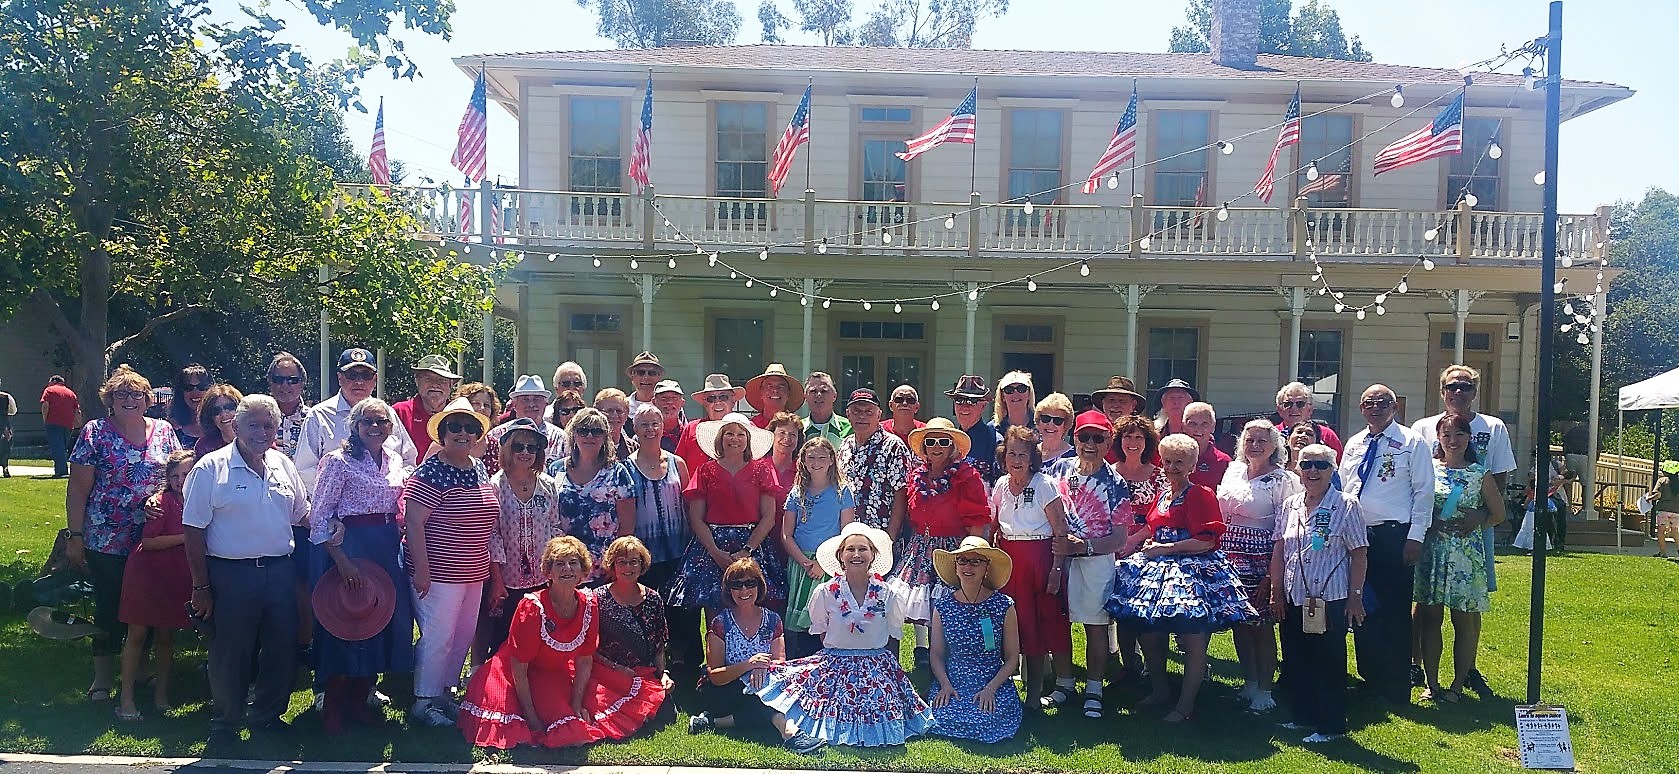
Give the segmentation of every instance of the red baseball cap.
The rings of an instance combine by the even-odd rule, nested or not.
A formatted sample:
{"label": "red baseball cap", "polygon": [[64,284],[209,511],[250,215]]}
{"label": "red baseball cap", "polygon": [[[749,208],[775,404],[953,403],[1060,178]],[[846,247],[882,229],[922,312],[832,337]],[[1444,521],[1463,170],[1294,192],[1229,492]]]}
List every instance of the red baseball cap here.
{"label": "red baseball cap", "polygon": [[1074,434],[1088,427],[1097,427],[1110,435],[1114,432],[1114,425],[1102,411],[1094,410],[1087,410],[1076,417],[1073,430]]}

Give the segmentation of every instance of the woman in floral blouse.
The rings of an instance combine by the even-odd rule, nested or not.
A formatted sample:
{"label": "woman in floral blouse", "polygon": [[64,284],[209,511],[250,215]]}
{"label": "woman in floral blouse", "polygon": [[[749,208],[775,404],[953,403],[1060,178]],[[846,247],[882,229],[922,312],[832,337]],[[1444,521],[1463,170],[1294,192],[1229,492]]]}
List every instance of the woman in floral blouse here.
{"label": "woman in floral blouse", "polygon": [[542,552],[549,540],[564,533],[560,522],[558,489],[555,480],[545,473],[547,440],[532,419],[516,419],[509,423],[499,445],[500,469],[491,479],[499,504],[498,524],[489,541],[490,567],[488,624],[482,656],[486,658],[497,650],[506,639],[513,612],[524,595],[548,585],[539,563]]}
{"label": "woman in floral blouse", "polygon": [[635,487],[627,471],[617,463],[616,450],[607,440],[610,425],[604,413],[586,406],[571,414],[566,433],[571,443],[569,456],[550,465],[548,473],[556,479],[560,508],[560,524],[563,533],[577,537],[589,548],[594,566],[588,585],[598,584],[604,577],[604,552],[615,538],[634,535],[636,516]]}
{"label": "woman in floral blouse", "polygon": [[591,591],[598,602],[601,620],[596,670],[610,670],[657,685],[661,695],[675,687],[667,669],[666,653],[669,642],[669,630],[662,599],[657,591],[640,584],[639,579],[649,565],[650,552],[635,536],[617,538],[605,552],[607,584]]}

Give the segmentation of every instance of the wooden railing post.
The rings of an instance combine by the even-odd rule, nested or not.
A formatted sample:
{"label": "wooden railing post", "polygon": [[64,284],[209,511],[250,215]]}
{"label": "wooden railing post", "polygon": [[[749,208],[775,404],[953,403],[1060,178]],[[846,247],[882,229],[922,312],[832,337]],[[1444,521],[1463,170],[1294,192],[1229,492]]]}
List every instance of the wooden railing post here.
{"label": "wooden railing post", "polygon": [[1610,241],[1610,224],[1615,207],[1608,205],[1601,205],[1596,209],[1593,236],[1594,242],[1590,247],[1595,258],[1602,260],[1608,256]]}
{"label": "wooden railing post", "polygon": [[642,190],[643,207],[642,218],[642,249],[647,250],[653,250],[656,242],[655,224],[660,217],[655,207],[655,186],[649,185]]}
{"label": "wooden railing post", "polygon": [[970,208],[967,214],[968,222],[968,256],[977,258],[980,253],[981,195],[977,192],[970,192]]}
{"label": "wooden railing post", "polygon": [[1129,205],[1130,238],[1131,242],[1130,253],[1132,258],[1140,258],[1142,253],[1141,239],[1148,233],[1143,202],[1144,198],[1142,193],[1133,193]]}
{"label": "wooden railing post", "polygon": [[1292,228],[1291,240],[1294,254],[1296,260],[1305,260],[1309,258],[1314,246],[1311,242],[1310,231],[1310,216],[1309,201],[1307,197],[1301,196],[1295,199],[1291,222]]}
{"label": "wooden railing post", "polygon": [[816,225],[815,190],[806,188],[803,195],[803,245],[805,254],[811,254],[815,252],[816,241]]}
{"label": "wooden railing post", "polygon": [[1457,227],[1456,242],[1456,262],[1460,264],[1466,264],[1470,256],[1472,244],[1472,234],[1471,219],[1473,210],[1466,199],[1459,202],[1456,212]]}

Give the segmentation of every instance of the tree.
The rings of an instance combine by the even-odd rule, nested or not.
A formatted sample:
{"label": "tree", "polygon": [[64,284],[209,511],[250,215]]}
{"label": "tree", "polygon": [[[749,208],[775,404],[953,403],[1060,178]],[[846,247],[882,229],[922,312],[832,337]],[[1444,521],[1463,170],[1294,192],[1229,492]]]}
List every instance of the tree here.
{"label": "tree", "polygon": [[722,45],[734,42],[741,22],[738,10],[732,0],[577,0],[579,7],[595,10],[599,17],[597,33],[623,48],[653,48],[673,43],[686,42],[709,45]]}
{"label": "tree", "polygon": [[[852,27],[853,9],[850,0],[792,0],[800,30],[816,34],[824,45],[849,45],[854,43],[868,46],[934,48],[971,48],[975,28],[979,20],[1006,14],[1009,0],[882,0],[859,25]],[[792,20],[782,13],[774,0],[763,0],[759,12],[764,42],[781,42],[781,30],[792,26]]]}
{"label": "tree", "polygon": [[[1331,7],[1316,0],[1306,0],[1297,14],[1293,13],[1292,0],[1260,0],[1260,53],[1360,61],[1373,61],[1373,57],[1356,35],[1348,40],[1341,26],[1337,12]],[[1212,21],[1212,0],[1190,0],[1186,12],[1186,24],[1172,28],[1168,50],[1172,52],[1208,52]]]}

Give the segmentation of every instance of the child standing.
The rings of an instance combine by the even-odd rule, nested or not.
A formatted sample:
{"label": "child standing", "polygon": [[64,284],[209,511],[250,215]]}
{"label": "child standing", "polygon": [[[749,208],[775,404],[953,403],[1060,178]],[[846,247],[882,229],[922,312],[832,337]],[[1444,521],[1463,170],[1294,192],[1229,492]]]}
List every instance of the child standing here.
{"label": "child standing", "polygon": [[166,459],[164,488],[158,493],[162,515],[145,523],[139,548],[129,560],[125,570],[119,608],[119,621],[129,626],[122,657],[120,703],[115,715],[122,721],[136,722],[144,719],[136,706],[134,694],[148,633],[155,628],[155,669],[154,706],[161,714],[171,709],[168,696],[168,682],[173,659],[173,630],[191,626],[185,610],[192,594],[192,582],[184,550],[184,531],[182,523],[184,481],[196,458],[191,450],[177,450]]}
{"label": "child standing", "polygon": [[816,559],[816,552],[822,543],[840,533],[841,529],[855,519],[855,496],[837,463],[837,450],[825,436],[816,436],[805,442],[798,453],[795,478],[785,503],[786,518],[782,522],[781,540],[789,561],[788,567],[789,587],[785,624],[789,633],[789,657],[798,658],[814,654],[820,647],[820,641],[810,633],[810,615],[807,608],[812,591],[830,578]]}

